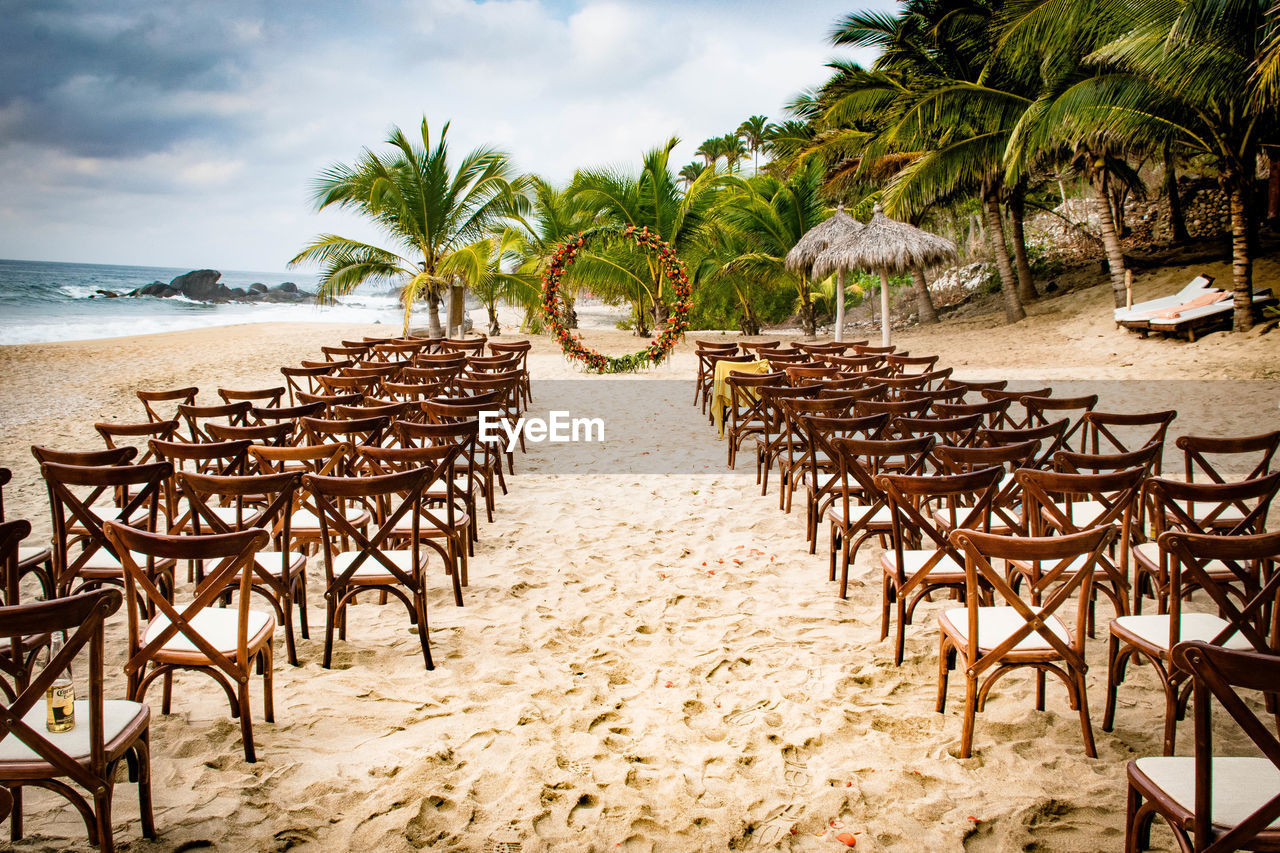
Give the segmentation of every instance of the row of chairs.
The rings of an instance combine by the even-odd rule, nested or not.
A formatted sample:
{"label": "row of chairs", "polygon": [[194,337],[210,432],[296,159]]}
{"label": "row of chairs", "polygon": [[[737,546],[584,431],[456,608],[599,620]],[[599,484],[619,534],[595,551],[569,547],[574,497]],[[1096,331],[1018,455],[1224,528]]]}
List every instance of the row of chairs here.
{"label": "row of chairs", "polygon": [[[1139,658],[1153,664],[1166,697],[1164,755],[1173,758],[1177,722],[1192,695],[1208,695],[1207,682],[1183,662],[1215,659],[1224,672],[1236,672],[1234,654],[1274,661],[1280,645],[1277,599],[1280,534],[1266,532],[1267,516],[1280,482],[1271,468],[1280,432],[1237,438],[1182,436],[1175,442],[1183,454],[1185,480],[1160,476],[1164,443],[1175,412],[1098,412],[1096,395],[1054,399],[1051,388],[1012,392],[1004,382],[961,382],[930,360],[914,372],[813,363],[832,355],[819,349],[808,364],[782,361],[766,374],[728,373],[729,463],[754,438],[762,493],[776,470],[784,509],[790,510],[790,496],[804,488],[811,553],[823,519],[831,528],[831,580],[840,554],[840,595],[846,595],[850,565],[861,544],[874,536],[881,543],[882,638],[894,631],[894,662],[902,662],[905,630],[920,602],[949,593],[958,603],[939,612],[938,711],[945,709],[949,671],[957,667],[965,674],[965,708],[959,755],[971,755],[975,720],[994,683],[1010,670],[1029,668],[1035,672],[1036,708],[1043,709],[1047,674],[1066,685],[1070,707],[1079,714],[1086,754],[1096,756],[1085,685],[1085,641],[1094,631],[1093,601],[1101,593],[1117,613],[1109,624],[1107,698],[1103,729],[1111,731],[1127,663]],[[1184,837],[1204,821],[1136,765],[1131,766],[1131,837],[1142,841],[1154,814],[1164,814]],[[1156,758],[1160,783],[1172,785],[1171,764]],[[718,355],[703,351],[697,383],[702,388],[704,359],[712,372]],[[1209,611],[1190,605],[1193,591],[1208,596]],[[1190,786],[1191,763],[1185,763],[1178,779]],[[1156,613],[1142,614],[1143,599],[1154,599]],[[1242,833],[1264,828],[1274,814]]]}
{"label": "row of chairs", "polygon": [[[21,838],[21,787],[38,784],[64,794],[84,815],[91,842],[111,850],[110,797],[118,762],[128,763],[142,802],[144,835],[152,837],[147,689],[158,680],[164,684],[162,711],[169,713],[173,673],[184,669],[204,672],[221,686],[240,725],[246,761],[255,761],[249,686],[256,671],[263,679],[264,718],[273,720],[273,636],[283,623],[290,663],[298,664],[295,620],[302,639],[307,639],[307,553],[318,551],[324,570],[326,618],[323,666],[331,666],[335,637],[345,640],[348,607],[359,594],[398,599],[406,608],[428,670],[433,669],[427,611],[430,567],[442,565],[450,580],[455,605],[462,607],[468,556],[474,555],[478,499],[482,496],[492,522],[495,478],[506,492],[499,449],[479,439],[479,412],[517,413],[526,398],[522,383],[509,382],[499,389],[479,390],[454,383],[452,396],[435,396],[389,411],[377,400],[301,401],[284,407],[287,386],[253,393],[219,388],[220,406],[197,406],[195,389],[139,393],[146,422],[97,424],[104,449],[72,452],[38,446],[32,449],[48,487],[53,527],[50,548],[32,551],[21,544],[32,529],[26,520],[0,524],[5,593],[1,690],[19,722],[0,720],[0,736],[16,757],[0,755],[0,779],[15,796],[10,835]],[[71,771],[67,739],[46,733],[21,715],[41,712],[44,686],[87,643],[92,647],[88,699],[80,718],[94,755],[86,768]],[[105,701],[102,674],[103,620],[123,606],[126,618],[126,698]],[[80,637],[50,664],[40,663],[54,629]],[[45,601],[22,603],[18,583],[31,574]],[[374,344],[366,348],[392,361],[407,348]],[[485,372],[464,357],[458,380]],[[182,596],[176,568],[187,564],[190,593]],[[90,792],[87,798],[63,781],[67,777]],[[0,469],[0,487],[10,477]]]}

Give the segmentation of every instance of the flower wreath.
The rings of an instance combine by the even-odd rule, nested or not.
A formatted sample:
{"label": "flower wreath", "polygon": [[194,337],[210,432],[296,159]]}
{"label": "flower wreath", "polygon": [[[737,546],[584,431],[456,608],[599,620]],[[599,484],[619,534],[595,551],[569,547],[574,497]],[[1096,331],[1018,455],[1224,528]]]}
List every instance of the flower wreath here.
{"label": "flower wreath", "polygon": [[[630,372],[663,362],[688,327],[688,315],[691,304],[691,290],[686,269],[670,245],[645,227],[628,226],[622,230],[604,228],[583,232],[567,240],[559,246],[542,278],[542,305],[546,323],[567,357],[584,365],[588,370],[598,373],[615,373]],[[670,281],[675,298],[666,328],[640,352],[611,358],[584,345],[580,336],[571,334],[562,324],[562,303],[559,293],[559,284],[563,275],[579,254],[590,237],[616,233],[634,241],[637,246],[658,254],[661,264],[661,273]]]}

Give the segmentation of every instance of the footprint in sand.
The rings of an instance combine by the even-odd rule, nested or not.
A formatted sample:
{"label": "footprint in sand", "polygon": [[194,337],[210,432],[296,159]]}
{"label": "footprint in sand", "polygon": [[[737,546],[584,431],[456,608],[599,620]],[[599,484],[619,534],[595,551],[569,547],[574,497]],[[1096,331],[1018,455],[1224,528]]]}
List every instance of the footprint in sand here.
{"label": "footprint in sand", "polygon": [[483,853],[521,853],[522,845],[518,821],[511,821],[506,826],[487,838],[482,847]]}
{"label": "footprint in sand", "polygon": [[752,831],[748,847],[773,847],[789,836],[792,828],[804,811],[804,807],[796,804],[789,804],[775,808]]}
{"label": "footprint in sand", "polygon": [[724,718],[724,722],[729,725],[742,726],[751,724],[760,711],[773,711],[781,704],[777,701],[761,700],[755,704],[733,711]]}
{"label": "footprint in sand", "polygon": [[812,777],[808,770],[807,765],[797,749],[793,747],[784,748],[782,753],[783,763],[783,781],[790,787],[796,789],[808,786],[812,782]]}

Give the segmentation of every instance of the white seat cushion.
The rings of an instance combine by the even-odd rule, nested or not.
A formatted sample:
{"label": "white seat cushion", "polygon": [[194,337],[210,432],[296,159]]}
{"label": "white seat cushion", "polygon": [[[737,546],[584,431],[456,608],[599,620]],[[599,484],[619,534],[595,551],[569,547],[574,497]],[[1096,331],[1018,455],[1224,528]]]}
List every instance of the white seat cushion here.
{"label": "white seat cushion", "polygon": [[[85,700],[76,700],[75,705],[76,726],[65,732],[53,733],[46,730],[46,707],[44,702],[39,702],[23,716],[24,722],[39,734],[75,760],[87,760],[90,753],[89,703]],[[104,743],[109,743],[116,738],[140,716],[149,714],[148,707],[140,703],[124,700],[103,700]],[[11,733],[0,742],[0,764],[19,761],[44,761],[41,757]]]}
{"label": "white seat cushion", "polygon": [[[990,650],[1001,644],[1017,630],[1027,625],[1026,620],[1010,606],[978,607],[978,645],[981,650]],[[962,644],[968,641],[968,608],[950,608],[940,615],[939,620],[945,620]],[[1047,651],[1053,648],[1039,632],[1033,630],[1030,635],[1021,639],[1013,649],[1018,652]],[[1070,634],[1065,625],[1055,614],[1051,614],[1046,621],[1047,628],[1070,645]],[[1032,611],[1038,611],[1037,607],[1031,607]]]}
{"label": "white seat cushion", "polygon": [[50,553],[50,548],[47,546],[19,546],[18,553],[20,564],[27,561]]}
{"label": "white seat cushion", "polygon": [[1054,503],[1057,510],[1065,515],[1077,529],[1092,526],[1095,519],[1108,511],[1107,505],[1099,501],[1089,500],[1078,500],[1068,503]]}
{"label": "white seat cushion", "polygon": [[[903,571],[908,578],[921,569],[927,560],[931,558],[938,552],[934,549],[904,549],[903,556],[905,565]],[[929,575],[946,573],[964,576],[964,566],[947,553],[929,571]],[[897,556],[895,550],[887,549],[881,554],[882,565],[891,572],[895,571],[897,567]]]}
{"label": "white seat cushion", "polygon": [[[1269,759],[1253,757],[1216,757],[1212,758],[1212,799],[1211,812],[1213,823],[1222,827],[1234,827],[1280,793],[1280,770]],[[1195,810],[1195,785],[1194,756],[1153,756],[1136,759],[1136,767],[1179,805],[1192,814]],[[1270,823],[1269,828],[1280,828],[1280,817]]]}
{"label": "white seat cushion", "polygon": [[[108,551],[104,548],[99,548],[88,560],[82,568],[101,570],[111,570],[123,572],[123,568],[120,562]],[[147,564],[148,556],[138,552],[129,552],[136,565],[145,568]],[[77,558],[73,556],[68,558],[73,564]],[[162,558],[156,562],[165,562]]]}
{"label": "white seat cushion", "polygon": [[[888,525],[892,523],[892,516],[890,508],[886,505],[878,508],[872,516],[868,523]],[[851,501],[849,505],[849,521],[868,522],[863,517],[870,506]],[[836,501],[828,511],[828,516],[837,521],[845,520],[843,514],[843,505],[842,501]]]}
{"label": "white seat cushion", "polygon": [[[394,578],[391,572],[380,562],[371,555],[363,561],[354,574],[354,578]],[[398,568],[412,576],[413,570],[413,552],[410,548],[398,550],[384,550],[380,552]],[[361,552],[351,551],[335,554],[332,559],[335,576],[343,573]],[[420,559],[425,558],[426,552],[420,551]]]}
{"label": "white seat cushion", "polygon": [[[316,514],[305,508],[294,512],[290,518],[290,525],[293,530],[316,530],[320,529],[320,522]],[[368,517],[367,511],[358,507],[344,509],[344,517],[355,526],[363,519]]]}
{"label": "white seat cushion", "polygon": [[[207,607],[195,615],[190,622],[192,628],[218,651],[228,656],[234,656],[237,646],[238,613],[234,607],[223,608]],[[265,611],[249,610],[248,615],[248,637],[250,641],[264,631],[275,627],[274,614]],[[162,648],[167,651],[184,652],[199,652],[198,647],[183,633],[179,632],[165,642]],[[157,614],[148,625],[143,635],[143,645],[147,644],[171,623],[163,614]],[[180,612],[183,605],[177,605]]]}
{"label": "white seat cushion", "polygon": [[[1143,614],[1117,617],[1112,624],[1140,638],[1152,646],[1168,651],[1171,628],[1169,614]],[[1179,641],[1200,641],[1209,642],[1230,623],[1215,614],[1183,612],[1179,622]],[[1254,646],[1238,633],[1234,633],[1223,645],[1227,648],[1241,650],[1252,650]]]}
{"label": "white seat cushion", "polygon": [[[1148,541],[1139,544],[1134,548],[1135,554],[1149,566],[1159,566],[1161,558],[1160,548],[1156,542]],[[1210,574],[1229,573],[1226,564],[1218,560],[1213,560],[1206,564],[1206,569]]]}

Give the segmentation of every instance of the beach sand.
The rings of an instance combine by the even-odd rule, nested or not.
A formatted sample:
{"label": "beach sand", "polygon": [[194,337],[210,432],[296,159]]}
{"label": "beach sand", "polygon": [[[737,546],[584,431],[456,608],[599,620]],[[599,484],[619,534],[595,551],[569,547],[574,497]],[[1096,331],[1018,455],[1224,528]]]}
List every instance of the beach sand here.
{"label": "beach sand", "polygon": [[[173,715],[162,716],[153,694],[152,745],[158,842],[141,839],[134,787],[122,782],[116,790],[116,840],[130,850],[439,850],[476,851],[842,849],[836,834],[853,833],[859,850],[1094,851],[1121,846],[1127,759],[1158,752],[1163,704],[1152,672],[1139,666],[1122,688],[1115,733],[1102,733],[1107,605],[1089,649],[1089,691],[1099,758],[1084,757],[1077,716],[1051,681],[1046,712],[1035,712],[1029,675],[1002,679],[977,723],[974,758],[957,760],[962,682],[954,676],[947,714],[935,714],[938,601],[922,605],[907,633],[906,661],[895,668],[890,643],[879,641],[879,548],[862,548],[845,602],[828,580],[824,533],[817,555],[807,553],[802,507],[780,513],[775,488],[762,498],[749,459],[727,472],[724,445],[691,402],[692,343],[685,343],[671,363],[634,379],[584,377],[543,337],[530,356],[537,415],[554,408],[607,419],[606,449],[530,444],[472,558],[465,607],[456,608],[442,571],[430,594],[431,641],[437,669],[426,673],[403,607],[366,600],[352,608],[347,642],[337,642],[334,669],[322,669],[322,566],[310,565],[311,640],[300,642],[301,667],[288,666],[278,630],[274,725],[261,721],[261,682],[252,685],[258,763],[247,764],[220,689],[196,675],[177,678]],[[1004,377],[1102,393],[1100,408],[1178,408],[1171,433],[1252,434],[1276,428],[1280,337],[1213,335],[1194,344],[1141,339],[1114,329],[1103,287],[1038,304],[1016,328],[989,316],[903,332],[896,343],[917,354],[935,352],[962,377]],[[278,366],[317,356],[320,344],[389,328],[291,324],[243,326],[124,339],[0,348],[0,463],[16,473],[5,496],[8,515],[33,519],[39,538],[49,535],[47,500],[28,447],[96,448],[95,420],[142,421],[134,390],[195,384],[209,403],[217,388],[279,385]],[[89,849],[76,812],[48,792],[27,793],[25,850]],[[123,621],[109,624],[109,693],[122,696]],[[1192,273],[1174,270],[1139,278],[1139,297],[1175,291]],[[616,354],[640,348],[626,333],[596,331],[587,342]]]}

